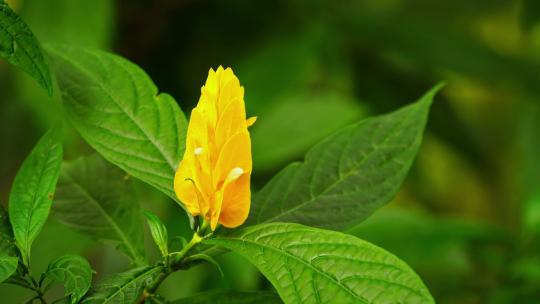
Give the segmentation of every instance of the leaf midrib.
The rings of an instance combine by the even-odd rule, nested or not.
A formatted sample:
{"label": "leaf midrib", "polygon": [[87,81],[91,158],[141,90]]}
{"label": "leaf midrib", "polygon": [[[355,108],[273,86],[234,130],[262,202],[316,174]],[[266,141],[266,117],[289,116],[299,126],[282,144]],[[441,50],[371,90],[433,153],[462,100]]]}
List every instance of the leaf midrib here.
{"label": "leaf midrib", "polygon": [[[49,164],[49,159],[55,147],[53,142],[53,148],[49,147],[47,150],[45,160],[39,172],[38,180],[37,181],[35,190],[32,195],[30,214],[28,216],[28,220],[26,224],[25,235],[25,253],[27,256],[28,264],[30,261],[30,251],[31,247],[30,236],[30,229],[35,212],[37,204],[36,199],[37,201],[37,193],[40,188],[41,184],[43,181],[43,177],[44,173],[47,169]],[[35,151],[38,152],[40,151]],[[41,155],[36,155],[39,156]]]}
{"label": "leaf midrib", "polygon": [[126,245],[135,260],[136,264],[142,264],[143,261],[141,256],[137,252],[127,237],[124,233],[116,223],[106,212],[103,208],[91,194],[79,183],[67,172],[64,172],[65,176],[78,188],[82,191],[83,195],[87,197],[91,203],[97,207],[96,209],[98,210],[111,225],[116,232],[121,238]]}

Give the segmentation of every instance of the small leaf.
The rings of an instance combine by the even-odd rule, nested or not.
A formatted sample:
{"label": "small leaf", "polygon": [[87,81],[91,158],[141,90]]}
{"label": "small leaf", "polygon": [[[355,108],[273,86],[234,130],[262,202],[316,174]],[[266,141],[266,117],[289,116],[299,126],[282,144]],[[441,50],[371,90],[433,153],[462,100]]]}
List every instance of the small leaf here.
{"label": "small leaf", "polygon": [[62,167],[62,171],[58,183],[56,199],[53,209],[54,215],[64,224],[82,233],[99,240],[111,241],[119,245],[120,249],[138,265],[145,264],[144,241],[144,235],[140,210],[131,181],[127,179],[125,173],[107,162],[97,154],[80,158],[73,162],[65,162]]}
{"label": "small leaf", "polygon": [[41,230],[48,217],[61,167],[62,157],[61,128],[57,127],[48,132],[42,137],[28,157],[24,161],[15,178],[9,198],[9,217],[13,230],[17,246],[19,248],[24,263],[28,266],[30,257],[31,245]]}
{"label": "small leaf", "polygon": [[243,256],[256,266],[271,281],[285,303],[434,303],[433,298],[419,277],[410,267],[393,255],[374,245],[346,234],[303,226],[298,224],[271,223],[260,225],[234,232],[230,235],[208,240],[206,243],[225,247]]}
{"label": "small leaf", "polygon": [[78,131],[89,144],[108,160],[121,168],[131,175],[144,181],[160,190],[175,200],[177,199],[173,189],[174,175],[184,149],[187,124],[185,116],[171,96],[166,94],[158,94],[158,90],[151,80],[142,69],[125,59],[108,53],[64,46],[49,46],[47,49],[52,59],[59,86],[62,92],[63,102],[69,117]]}
{"label": "small leaf", "polygon": [[213,304],[217,303],[222,304],[276,304],[283,303],[275,292],[268,291],[246,292],[222,290],[214,290],[196,294],[192,296],[175,300],[169,303],[172,304]]}
{"label": "small leaf", "polygon": [[151,234],[156,244],[164,257],[168,255],[168,240],[167,229],[158,217],[152,213],[148,211],[144,210],[143,213],[146,216],[148,224],[150,228]]}
{"label": "small leaf", "polygon": [[2,253],[0,253],[0,283],[4,281],[10,277],[16,270],[18,266],[18,258],[9,256]]}
{"label": "small leaf", "polygon": [[392,200],[404,179],[412,163],[420,145],[430,106],[434,96],[441,86],[436,86],[415,103],[390,114],[363,120],[338,132],[319,143],[308,152],[303,163],[293,163],[280,172],[253,198],[253,209],[248,220],[249,224],[280,221],[297,223],[337,230],[342,230],[358,224],[379,208]]}
{"label": "small leaf", "polygon": [[75,255],[66,255],[57,259],[50,263],[45,274],[51,281],[58,282],[62,282],[64,285],[65,295],[70,297],[70,303],[76,303],[84,296],[91,286],[92,276],[92,269],[87,260],[82,257]]}
{"label": "small leaf", "polygon": [[99,282],[95,288],[81,303],[92,304],[115,304],[134,303],[139,297],[144,287],[150,283],[151,283],[155,276],[162,272],[162,267],[151,267],[146,267],[135,268],[125,272],[112,275]]}
{"label": "small leaf", "polygon": [[53,88],[49,68],[41,49],[38,41],[27,25],[24,22],[3,0],[0,4],[0,57],[4,58],[13,65],[23,70],[31,76],[51,95]]}

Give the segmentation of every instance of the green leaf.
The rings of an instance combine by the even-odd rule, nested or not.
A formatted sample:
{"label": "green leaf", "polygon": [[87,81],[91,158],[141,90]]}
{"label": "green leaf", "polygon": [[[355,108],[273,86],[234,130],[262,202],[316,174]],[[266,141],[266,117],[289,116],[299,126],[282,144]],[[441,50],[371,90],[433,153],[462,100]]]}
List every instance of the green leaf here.
{"label": "green leaf", "polygon": [[435,303],[422,281],[410,267],[393,255],[374,245],[346,234],[303,226],[298,224],[271,223],[252,227],[235,232],[231,235],[208,240],[205,243],[223,246],[245,257],[265,275],[275,287],[285,303]]}
{"label": "green leaf", "polygon": [[29,265],[30,252],[32,243],[39,233],[48,217],[61,167],[63,150],[62,151],[61,132],[61,127],[56,127],[45,134],[40,140],[30,154],[25,160],[19,170],[15,178],[9,198],[9,217],[13,230],[16,243],[25,264]]}
{"label": "green leaf", "polygon": [[4,281],[10,277],[16,270],[18,266],[18,258],[9,256],[2,253],[0,253],[0,283]]}
{"label": "green leaf", "polygon": [[57,195],[53,209],[54,215],[64,224],[82,233],[99,240],[110,241],[118,245],[120,249],[138,265],[145,264],[144,243],[144,234],[140,209],[131,181],[127,177],[124,172],[108,163],[98,155],[93,155],[80,158],[73,162],[64,162],[57,188]]}
{"label": "green leaf", "polygon": [[91,286],[92,276],[92,269],[87,260],[80,256],[76,255],[65,255],[51,262],[45,274],[51,281],[58,282],[62,282],[64,285],[65,293],[70,299],[70,303],[76,303],[84,296]]}
{"label": "green leaf", "polygon": [[363,120],[338,132],[319,143],[308,152],[303,163],[294,163],[285,168],[264,187],[253,199],[253,209],[248,220],[249,224],[280,221],[298,223],[337,230],[342,230],[357,224],[366,218],[377,209],[392,200],[404,179],[412,163],[420,145],[430,106],[435,93],[441,88],[440,84],[428,92],[417,102],[390,114]]}
{"label": "green leaf", "polygon": [[51,57],[66,110],[75,127],[87,142],[108,160],[132,175],[150,184],[177,201],[173,188],[174,175],[184,149],[187,124],[184,114],[170,95],[158,94],[158,90],[151,80],[142,69],[125,59],[108,53],[72,47],[54,45],[46,48]]}
{"label": "green leaf", "polygon": [[99,282],[95,288],[81,303],[104,304],[114,304],[134,303],[140,295],[144,287],[150,283],[156,275],[162,272],[162,267],[140,267],[129,271],[112,275]]}
{"label": "green leaf", "polygon": [[213,304],[217,303],[222,304],[275,304],[283,303],[275,292],[268,291],[246,292],[222,290],[214,290],[211,291],[199,293],[192,296],[183,298],[170,302],[170,304]]}
{"label": "green leaf", "polygon": [[3,254],[11,256],[16,256],[15,247],[15,242],[13,238],[13,234],[11,225],[9,221],[8,215],[3,206],[0,204],[0,254]]}
{"label": "green leaf", "polygon": [[168,256],[168,238],[167,229],[158,217],[152,213],[148,211],[144,210],[143,213],[146,217],[152,236],[156,244],[160,250],[163,256]]}
{"label": "green leaf", "polygon": [[0,57],[4,58],[11,64],[20,68],[30,75],[51,95],[53,88],[49,68],[39,45],[38,41],[27,25],[23,21],[6,3],[0,1]]}
{"label": "green leaf", "polygon": [[[268,171],[298,158],[304,154],[309,148],[322,139],[339,129],[355,121],[364,115],[364,110],[357,102],[339,94],[324,91],[310,94],[296,94],[281,97],[276,105],[257,114],[261,119],[252,127],[253,157],[254,168],[259,172]],[[291,113],[302,113],[301,119],[302,123],[298,123],[298,119],[291,119]]]}

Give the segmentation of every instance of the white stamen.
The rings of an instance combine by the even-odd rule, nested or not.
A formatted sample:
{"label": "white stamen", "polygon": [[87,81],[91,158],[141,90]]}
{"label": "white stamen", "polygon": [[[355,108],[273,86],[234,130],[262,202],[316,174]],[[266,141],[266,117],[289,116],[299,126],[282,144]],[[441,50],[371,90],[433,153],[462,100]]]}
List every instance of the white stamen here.
{"label": "white stamen", "polygon": [[200,155],[202,154],[204,149],[202,147],[198,147],[194,149],[194,154],[196,155]]}
{"label": "white stamen", "polygon": [[244,171],[243,169],[239,167],[234,167],[230,172],[227,178],[227,180],[231,181],[236,179],[240,177],[243,173],[244,175]]}

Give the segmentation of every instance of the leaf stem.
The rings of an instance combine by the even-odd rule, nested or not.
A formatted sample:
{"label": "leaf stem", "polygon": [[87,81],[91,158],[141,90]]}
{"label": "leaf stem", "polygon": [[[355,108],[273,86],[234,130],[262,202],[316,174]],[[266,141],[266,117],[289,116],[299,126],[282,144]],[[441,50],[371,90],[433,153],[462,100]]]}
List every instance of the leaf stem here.
{"label": "leaf stem", "polygon": [[43,279],[44,277],[41,278],[39,282],[35,280],[31,273],[30,269],[25,265],[23,263],[24,271],[24,278],[20,278],[17,282],[14,280],[10,282],[10,283],[24,287],[25,287],[32,290],[36,292],[36,296],[32,299],[39,299],[42,304],[47,304],[47,302],[44,297],[45,293],[41,288],[41,284],[43,283]]}

